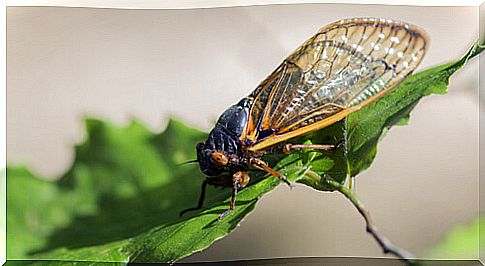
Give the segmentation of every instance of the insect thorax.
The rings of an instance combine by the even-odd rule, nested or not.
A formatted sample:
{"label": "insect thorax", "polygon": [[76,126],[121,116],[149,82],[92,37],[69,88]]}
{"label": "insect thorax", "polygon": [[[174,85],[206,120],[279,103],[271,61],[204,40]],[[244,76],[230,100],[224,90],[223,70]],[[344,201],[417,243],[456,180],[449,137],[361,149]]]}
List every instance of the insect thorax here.
{"label": "insect thorax", "polygon": [[[197,147],[197,159],[199,163],[201,171],[208,176],[216,176],[226,173],[235,172],[241,170],[246,170],[247,166],[245,153],[242,148],[240,137],[247,124],[250,104],[250,100],[245,98],[237,104],[230,107],[221,115],[213,129],[204,143],[200,143]],[[221,166],[214,163],[211,157],[214,152],[223,154],[229,160],[227,166]]]}

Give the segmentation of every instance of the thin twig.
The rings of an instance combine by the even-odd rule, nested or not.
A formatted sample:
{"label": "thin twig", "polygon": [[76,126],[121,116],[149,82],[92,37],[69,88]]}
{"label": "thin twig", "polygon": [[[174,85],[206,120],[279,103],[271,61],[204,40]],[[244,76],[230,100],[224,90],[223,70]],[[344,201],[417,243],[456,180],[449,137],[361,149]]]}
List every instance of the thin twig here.
{"label": "thin twig", "polygon": [[336,189],[340,192],[352,202],[359,212],[363,217],[366,223],[366,228],[367,232],[371,234],[379,244],[382,248],[384,253],[389,253],[394,255],[408,262],[412,262],[413,255],[407,251],[396,246],[392,243],[385,236],[381,235],[371,218],[369,212],[355,194],[354,194],[343,185],[339,185]]}
{"label": "thin twig", "polygon": [[[377,228],[374,224],[370,216],[369,212],[358,198],[356,194],[343,185],[338,182],[328,179],[324,179],[323,181],[334,188],[341,193],[348,199],[349,199],[363,217],[366,223],[366,228],[367,232],[371,234],[381,247],[384,253],[388,253],[392,254],[410,264],[415,264],[416,262],[411,258],[415,258],[415,256],[409,252],[396,246],[389,240],[385,237],[381,235]],[[310,171],[305,175],[314,180],[318,177],[318,179],[324,178],[311,171]]]}

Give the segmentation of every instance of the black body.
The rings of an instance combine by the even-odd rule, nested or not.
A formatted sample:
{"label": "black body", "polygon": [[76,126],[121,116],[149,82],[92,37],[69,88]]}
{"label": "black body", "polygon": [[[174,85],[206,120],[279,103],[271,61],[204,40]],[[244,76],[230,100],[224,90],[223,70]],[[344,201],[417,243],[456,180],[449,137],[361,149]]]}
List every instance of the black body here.
{"label": "black body", "polygon": [[[243,98],[240,102],[230,107],[221,115],[212,131],[210,132],[207,140],[203,143],[197,144],[197,160],[203,173],[209,177],[208,180],[210,183],[210,177],[230,176],[238,171],[246,171],[249,167],[246,159],[245,152],[242,148],[240,137],[248,122],[248,118],[251,105],[251,101],[247,98]],[[223,154],[229,159],[229,163],[225,166],[220,166],[212,162],[211,156],[215,151]],[[232,182],[229,177],[229,182]]]}

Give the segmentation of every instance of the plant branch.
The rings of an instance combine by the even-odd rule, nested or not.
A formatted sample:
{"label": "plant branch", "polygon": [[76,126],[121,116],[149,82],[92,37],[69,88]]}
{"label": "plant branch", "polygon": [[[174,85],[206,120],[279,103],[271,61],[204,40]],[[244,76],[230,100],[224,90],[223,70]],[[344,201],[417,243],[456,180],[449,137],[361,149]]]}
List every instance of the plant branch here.
{"label": "plant branch", "polygon": [[384,253],[389,253],[401,259],[410,264],[414,264],[415,262],[412,258],[416,257],[407,251],[396,246],[389,240],[379,232],[372,220],[369,212],[358,198],[356,194],[340,183],[333,180],[322,177],[312,171],[308,171],[305,176],[308,177],[314,182],[324,182],[327,186],[331,186],[337,191],[341,193],[348,199],[349,199],[363,217],[366,223],[366,228],[367,232],[371,234],[381,247]]}

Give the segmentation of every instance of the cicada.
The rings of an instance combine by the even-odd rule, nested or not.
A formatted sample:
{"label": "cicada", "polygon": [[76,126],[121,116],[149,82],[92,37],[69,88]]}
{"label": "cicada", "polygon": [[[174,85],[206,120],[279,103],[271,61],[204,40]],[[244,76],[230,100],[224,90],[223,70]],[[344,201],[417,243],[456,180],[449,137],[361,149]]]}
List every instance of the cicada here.
{"label": "cicada", "polygon": [[413,72],[422,60],[427,48],[429,41],[426,33],[416,26],[398,21],[379,18],[353,18],[338,21],[324,27],[287,57],[270,75],[259,84],[253,92],[225,111],[219,118],[206,141],[196,146],[197,158],[202,173],[206,175],[198,205],[196,209],[202,208],[205,189],[207,184],[232,188],[232,196],[229,208],[219,216],[219,220],[234,209],[238,190],[244,188],[250,180],[249,169],[254,167],[276,177],[290,185],[284,176],[261,159],[265,153],[279,151],[286,153],[301,149],[332,150],[334,145],[319,144],[307,145],[290,142],[295,138],[324,128],[342,119],[366,105],[377,100],[394,88]]}

